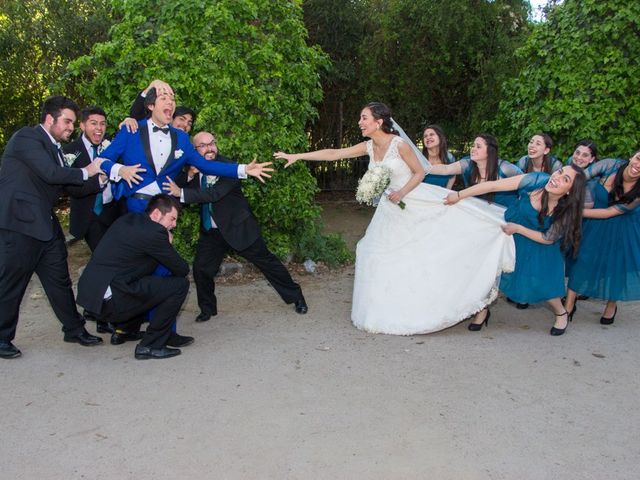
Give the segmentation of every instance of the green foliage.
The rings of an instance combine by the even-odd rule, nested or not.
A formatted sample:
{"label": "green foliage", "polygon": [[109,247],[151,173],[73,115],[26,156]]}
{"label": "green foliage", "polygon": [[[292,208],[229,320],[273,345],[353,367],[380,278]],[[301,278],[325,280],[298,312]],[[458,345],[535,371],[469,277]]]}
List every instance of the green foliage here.
{"label": "green foliage", "polygon": [[52,94],[65,94],[82,104],[84,100],[78,96],[73,84],[68,82],[65,73],[68,62],[72,59],[89,52],[93,43],[105,38],[111,22],[107,0],[2,0],[0,8],[0,92],[0,150],[14,131],[25,125],[34,124],[39,121],[39,109],[43,99]]}
{"label": "green foliage", "polygon": [[176,227],[173,232],[174,236],[173,244],[180,255],[190,263],[194,260],[195,246],[199,237],[200,215],[199,205],[188,205],[181,210]]}
{"label": "green foliage", "polygon": [[[264,0],[176,0],[168,3],[145,0],[114,0],[114,6],[122,21],[112,29],[109,41],[96,44],[91,55],[80,58],[71,65],[72,74],[78,76],[93,75],[93,81],[85,84],[83,92],[109,111],[124,116],[137,92],[155,78],[163,79],[173,86],[179,104],[190,106],[198,112],[196,128],[216,133],[221,153],[242,162],[270,160],[274,150],[299,151],[307,148],[304,125],[316,115],[314,104],[320,100],[319,71],[328,66],[328,60],[319,48],[305,44],[306,33],[299,1],[275,2]],[[314,205],[315,181],[302,162],[289,169],[278,168],[265,186],[254,180],[242,182],[254,212],[260,221],[268,244],[279,255],[304,255],[296,243],[302,226],[309,226],[317,220],[320,210]],[[190,250],[197,233],[197,212],[184,212],[175,244],[184,252]]]}
{"label": "green foliage", "polygon": [[[341,68],[337,71],[339,92],[345,98],[342,110],[345,122],[355,127],[360,109],[367,101],[378,100],[386,103],[394,110],[394,117],[412,138],[419,138],[426,123],[437,123],[444,127],[452,145],[461,144],[480,130],[484,121],[493,118],[499,99],[498,94],[501,82],[517,73],[517,65],[512,61],[513,51],[523,43],[529,31],[527,19],[529,6],[525,0],[478,1],[474,0],[365,0],[348,2],[343,8],[332,2],[308,2],[306,19],[311,32],[320,31],[312,36]],[[327,120],[323,116],[312,128],[312,138],[322,140],[325,147],[341,143],[326,131]],[[343,141],[350,144],[359,138],[359,132],[344,128]],[[322,104],[321,115],[338,116],[335,106]],[[328,82],[323,84],[326,90],[336,87]],[[348,22],[333,28],[337,21]]]}
{"label": "green foliage", "polygon": [[513,157],[521,155],[530,136],[537,131],[544,131],[550,134],[556,145],[553,152],[561,158],[569,156],[578,140],[588,138],[597,141],[600,157],[625,156],[638,148],[637,135],[640,125],[640,3],[618,0],[566,0],[551,7],[547,14],[547,21],[537,25],[527,42],[517,53],[517,58],[525,64],[518,76],[505,85],[494,128],[501,141],[501,149]]}
{"label": "green foliage", "polygon": [[358,52],[366,32],[367,16],[367,2],[360,0],[307,0],[303,3],[305,24],[309,31],[309,42],[318,45],[329,55],[332,64],[330,69],[325,70],[321,76],[323,100],[319,107],[319,117],[310,128],[310,146],[312,150],[323,148],[338,148],[358,142],[361,138],[361,133],[357,125],[357,121],[361,108],[366,102],[361,80]]}

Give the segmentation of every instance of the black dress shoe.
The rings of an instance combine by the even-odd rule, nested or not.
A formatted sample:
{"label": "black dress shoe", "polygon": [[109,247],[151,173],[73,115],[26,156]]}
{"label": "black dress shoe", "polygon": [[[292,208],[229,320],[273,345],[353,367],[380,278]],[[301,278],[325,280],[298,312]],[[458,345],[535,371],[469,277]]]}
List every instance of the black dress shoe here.
{"label": "black dress shoe", "polygon": [[101,344],[103,341],[101,337],[95,336],[90,334],[83,328],[80,332],[74,335],[64,334],[64,341],[70,343],[78,343],[84,346],[93,346]]}
{"label": "black dress shoe", "polygon": [[299,298],[301,299],[296,300],[294,304],[296,313],[301,314],[306,314],[308,311],[308,307],[304,298],[304,297]]}
{"label": "black dress shoe", "polygon": [[155,349],[153,348],[137,345],[135,349],[135,358],[140,360],[149,359],[161,359],[173,357],[181,354],[181,350],[177,349],[165,347]]}
{"label": "black dress shoe", "polygon": [[96,323],[96,331],[99,333],[113,333],[116,331],[115,327],[112,322],[107,322],[99,320],[97,320]]}
{"label": "black dress shoe", "polygon": [[170,347],[182,347],[190,345],[194,342],[194,337],[188,336],[184,336],[180,335],[175,332],[171,332],[171,333],[166,345]]}
{"label": "black dress shoe", "polygon": [[0,341],[0,358],[5,358],[7,359],[21,357],[21,351],[10,342]]}
{"label": "black dress shoe", "polygon": [[211,317],[217,315],[214,313],[215,314],[210,314],[202,312],[196,317],[195,322],[201,323],[202,322],[208,321]]}
{"label": "black dress shoe", "polygon": [[142,332],[127,332],[116,330],[111,335],[110,343],[113,345],[119,345],[123,344],[128,341],[139,341],[142,337]]}

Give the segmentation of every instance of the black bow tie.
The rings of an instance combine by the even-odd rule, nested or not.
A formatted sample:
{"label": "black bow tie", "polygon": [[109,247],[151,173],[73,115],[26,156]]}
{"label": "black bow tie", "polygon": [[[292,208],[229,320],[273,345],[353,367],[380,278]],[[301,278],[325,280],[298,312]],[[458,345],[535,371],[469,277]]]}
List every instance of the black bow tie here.
{"label": "black bow tie", "polygon": [[156,132],[161,131],[162,133],[167,134],[169,133],[169,128],[168,126],[163,128],[157,126],[153,126],[153,132]]}

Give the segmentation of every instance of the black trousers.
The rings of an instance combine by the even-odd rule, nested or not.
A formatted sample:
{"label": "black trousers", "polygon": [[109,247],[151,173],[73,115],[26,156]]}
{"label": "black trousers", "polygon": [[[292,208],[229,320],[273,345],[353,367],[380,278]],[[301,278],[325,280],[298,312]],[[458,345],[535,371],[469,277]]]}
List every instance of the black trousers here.
{"label": "black trousers", "polygon": [[[193,274],[196,286],[198,304],[202,313],[212,315],[217,313],[217,301],[215,295],[215,286],[214,279],[227,252],[232,248],[224,239],[218,229],[213,229],[207,232],[201,231],[197,246],[193,267]],[[303,297],[300,286],[294,282],[287,269],[275,255],[269,251],[261,236],[256,241],[246,249],[236,252],[257,267],[281,297],[285,303],[290,304]]]}
{"label": "black trousers", "polygon": [[169,277],[147,276],[129,285],[120,285],[116,282],[111,283],[112,297],[106,306],[107,310],[100,316],[101,320],[113,322],[116,327],[129,332],[139,331],[140,325],[144,317],[144,313],[155,307],[155,313],[149,320],[149,324],[139,345],[154,348],[160,348],[166,345],[171,331],[171,326],[177,316],[189,290],[189,282],[187,278],[171,276]]}
{"label": "black trousers", "polygon": [[73,335],[79,333],[84,327],[84,321],[77,310],[67,263],[68,255],[62,230],[57,226],[54,236],[50,241],[41,241],[14,231],[0,229],[0,341],[12,341],[15,337],[21,302],[28,284],[34,272],[38,275],[55,315],[62,324],[63,332]]}
{"label": "black trousers", "polygon": [[84,239],[92,252],[95,251],[98,244],[108,229],[108,226],[104,224],[97,220],[97,218],[93,218],[85,234]]}
{"label": "black trousers", "polygon": [[121,214],[126,213],[126,209],[121,202],[114,200],[103,207],[103,213],[99,216],[92,212],[89,222],[89,225],[85,234],[84,239],[92,252],[93,252],[113,221]]}

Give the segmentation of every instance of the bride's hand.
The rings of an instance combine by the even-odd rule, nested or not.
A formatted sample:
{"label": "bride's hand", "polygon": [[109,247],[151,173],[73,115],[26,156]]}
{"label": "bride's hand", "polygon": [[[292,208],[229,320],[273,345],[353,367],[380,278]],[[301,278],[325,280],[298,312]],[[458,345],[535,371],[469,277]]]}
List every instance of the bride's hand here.
{"label": "bride's hand", "polygon": [[399,204],[403,197],[399,192],[395,191],[391,191],[387,196],[390,201],[394,203]]}
{"label": "bride's hand", "polygon": [[287,162],[284,168],[286,168],[290,166],[296,162],[298,158],[295,158],[291,155],[284,152],[278,151],[273,154],[273,157],[277,159],[285,159]]}
{"label": "bride's hand", "polygon": [[459,192],[450,192],[445,199],[444,204],[447,205],[453,205],[457,203],[460,199],[460,197]]}
{"label": "bride's hand", "polygon": [[514,233],[518,233],[520,226],[519,224],[511,223],[506,223],[501,227],[504,233],[508,235],[513,235]]}

